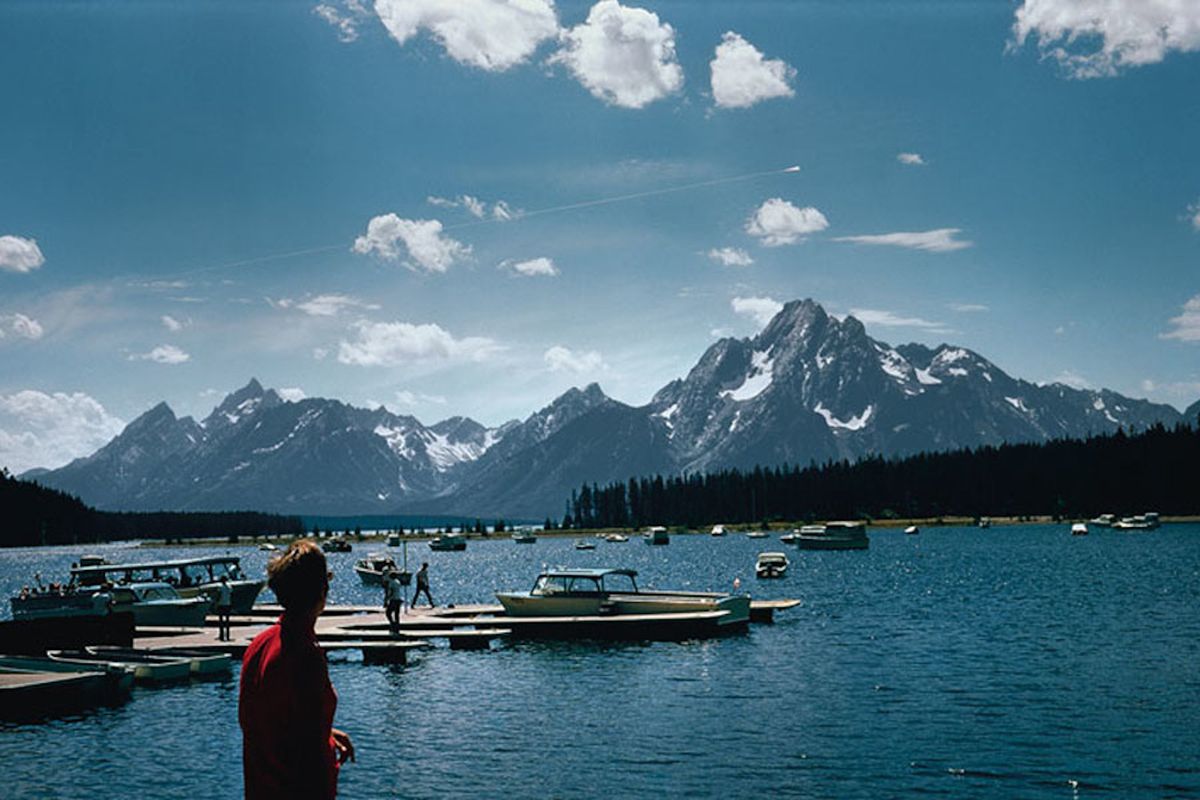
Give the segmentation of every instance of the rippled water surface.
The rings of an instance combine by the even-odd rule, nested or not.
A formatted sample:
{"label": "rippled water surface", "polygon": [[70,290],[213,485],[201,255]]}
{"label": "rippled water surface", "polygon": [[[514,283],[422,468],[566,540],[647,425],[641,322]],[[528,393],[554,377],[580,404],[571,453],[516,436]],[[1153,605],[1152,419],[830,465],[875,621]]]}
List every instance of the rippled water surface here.
{"label": "rippled water surface", "polygon": [[[1066,526],[927,529],[916,537],[876,529],[868,552],[789,552],[794,565],[784,581],[758,581],[752,576],[755,553],[784,547],[777,540],[675,536],[670,547],[600,543],[594,552],[574,552],[569,540],[542,538],[536,545],[472,541],[464,553],[430,553],[423,545],[410,547],[410,562],[428,560],[438,603],[492,602],[495,589],[527,589],[541,565],[633,567],[647,586],[728,590],[736,577],[757,598],[795,597],[804,604],[738,637],[683,643],[505,643],[488,652],[423,651],[403,667],[365,666],[355,658],[333,655],[329,671],[340,696],[337,721],[356,740],[359,761],[343,770],[342,797],[889,797],[906,796],[1062,798],[1200,797],[1200,525],[1169,525],[1154,533],[1070,536]],[[231,680],[136,691],[125,706],[40,723],[0,726],[1,797],[60,798],[128,797],[235,798],[242,794],[236,674]],[[0,590],[11,595],[39,569],[46,580],[61,579],[84,548],[0,550]],[[355,554],[332,554],[334,603],[375,603],[378,590],[364,589],[349,567],[371,547],[357,544]],[[140,560],[200,554],[197,549],[106,547],[85,549]],[[247,572],[261,571],[269,553],[237,548]]]}

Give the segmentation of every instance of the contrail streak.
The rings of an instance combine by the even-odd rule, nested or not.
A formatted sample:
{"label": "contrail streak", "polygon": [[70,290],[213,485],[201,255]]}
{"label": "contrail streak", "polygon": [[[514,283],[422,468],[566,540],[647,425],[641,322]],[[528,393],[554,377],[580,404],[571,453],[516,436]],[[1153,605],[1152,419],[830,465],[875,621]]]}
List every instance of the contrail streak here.
{"label": "contrail streak", "polygon": [[[630,200],[749,180],[766,176],[800,172],[800,166],[794,165],[785,168],[745,174],[676,186],[584,201],[512,214],[510,219],[491,218],[469,221],[442,227],[444,231],[454,230],[481,225],[514,222],[532,217],[622,202]],[[306,255],[340,250],[346,247],[345,242],[317,247],[280,253],[201,267],[165,275],[159,279],[184,277],[238,267],[251,266]]]}

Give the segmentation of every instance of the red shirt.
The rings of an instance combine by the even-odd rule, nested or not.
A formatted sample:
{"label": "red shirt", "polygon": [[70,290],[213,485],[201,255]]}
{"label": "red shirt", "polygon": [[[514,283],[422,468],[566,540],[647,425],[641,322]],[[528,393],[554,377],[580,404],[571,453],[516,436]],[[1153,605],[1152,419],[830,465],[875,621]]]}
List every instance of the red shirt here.
{"label": "red shirt", "polygon": [[336,797],[338,766],[331,730],[338,697],[329,680],[326,659],[311,628],[289,624],[281,617],[275,624],[255,637],[244,654],[240,679],[239,720],[243,733],[243,766],[246,800],[319,798],[323,800]]}

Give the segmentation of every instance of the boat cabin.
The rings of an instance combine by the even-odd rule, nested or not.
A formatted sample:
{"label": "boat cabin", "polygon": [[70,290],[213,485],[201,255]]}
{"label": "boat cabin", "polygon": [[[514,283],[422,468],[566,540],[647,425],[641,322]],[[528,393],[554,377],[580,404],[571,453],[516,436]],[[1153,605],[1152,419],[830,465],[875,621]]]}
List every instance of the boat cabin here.
{"label": "boat cabin", "polygon": [[536,597],[588,594],[637,593],[636,570],[614,569],[579,569],[550,571],[542,573],[538,576],[530,595]]}

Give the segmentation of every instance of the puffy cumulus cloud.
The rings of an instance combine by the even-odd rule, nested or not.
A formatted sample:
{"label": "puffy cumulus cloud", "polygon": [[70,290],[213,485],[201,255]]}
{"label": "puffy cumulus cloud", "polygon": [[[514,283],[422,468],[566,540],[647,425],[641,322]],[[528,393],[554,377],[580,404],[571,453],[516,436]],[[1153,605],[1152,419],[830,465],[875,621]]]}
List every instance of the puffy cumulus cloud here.
{"label": "puffy cumulus cloud", "polygon": [[124,426],[122,420],[110,414],[99,401],[84,393],[46,393],[34,390],[24,390],[8,395],[0,395],[0,465],[17,474],[36,467],[57,468],[78,457],[89,455],[120,433]]}
{"label": "puffy cumulus cloud", "polygon": [[527,60],[544,40],[555,37],[560,30],[552,0],[375,0],[375,12],[393,39],[402,46],[421,30],[428,31],[449,56],[460,63],[489,71],[504,71]]}
{"label": "puffy cumulus cloud", "polygon": [[561,33],[562,48],[549,59],[549,64],[563,64],[591,94],[607,103],[625,108],[638,109],[678,91],[684,83],[683,70],[676,60],[674,29],[655,14],[644,9],[623,6],[616,0],[600,0],[590,10],[585,22]]}
{"label": "puffy cumulus cloud", "polygon": [[190,354],[173,345],[160,345],[145,353],[128,355],[128,359],[132,361],[144,360],[162,364],[172,365],[184,363],[190,360]]}
{"label": "puffy cumulus cloud", "polygon": [[896,157],[898,162],[907,165],[925,165],[926,163],[922,156],[918,153],[906,152],[900,152]]}
{"label": "puffy cumulus cloud", "polygon": [[344,364],[364,366],[391,366],[423,361],[456,360],[484,361],[502,349],[493,339],[482,337],[469,337],[457,339],[437,324],[415,324],[404,322],[375,322],[361,321],[352,326],[358,336],[354,341],[340,341],[337,355],[338,361]]}
{"label": "puffy cumulus cloud", "polygon": [[752,265],[754,262],[753,258],[745,251],[739,248],[727,247],[709,249],[707,254],[708,258],[725,266],[730,266],[743,267]]}
{"label": "puffy cumulus cloud", "polygon": [[795,243],[804,239],[807,235],[824,230],[829,226],[828,220],[819,210],[813,207],[800,208],[781,198],[773,198],[764,202],[746,222],[745,229],[747,233],[758,238],[763,245],[772,247]]}
{"label": "puffy cumulus cloud", "polygon": [[562,346],[557,345],[548,349],[544,354],[543,358],[548,368],[552,371],[572,372],[579,374],[591,373],[606,368],[601,355],[595,351],[576,352]]}
{"label": "puffy cumulus cloud", "polygon": [[351,43],[357,40],[359,35],[358,26],[368,13],[359,0],[345,0],[340,7],[336,4],[329,2],[323,2],[313,7],[313,13],[323,19],[338,32],[338,40],[344,43]]}
{"label": "puffy cumulus cloud", "polygon": [[0,314],[0,339],[12,337],[34,340],[40,339],[44,333],[42,325],[35,319],[21,313]]}
{"label": "puffy cumulus cloud", "polygon": [[442,234],[442,223],[437,220],[411,220],[400,218],[394,212],[372,218],[369,222],[366,234],[356,238],[353,248],[354,252],[362,254],[374,253],[386,260],[396,261],[402,259],[401,243],[408,258],[402,262],[413,271],[446,272],[453,264],[470,255],[471,247]]}
{"label": "puffy cumulus cloud", "polygon": [[527,277],[545,276],[549,277],[558,276],[560,272],[550,257],[539,257],[523,261],[507,260],[500,263],[499,268],[506,270],[515,275]]}
{"label": "puffy cumulus cloud", "polygon": [[1185,342],[1200,342],[1200,294],[1197,294],[1184,303],[1181,315],[1169,319],[1170,330],[1159,336],[1164,339],[1175,339]]}
{"label": "puffy cumulus cloud", "polygon": [[732,310],[738,314],[751,317],[760,327],[764,327],[770,322],[772,318],[782,310],[784,304],[767,296],[758,296],[754,297],[736,297],[732,299],[731,304]]}
{"label": "puffy cumulus cloud", "polygon": [[932,252],[949,252],[971,247],[973,242],[955,238],[962,230],[957,228],[946,228],[920,232],[896,232],[883,234],[836,237],[834,241],[872,245],[893,246]]}
{"label": "puffy cumulus cloud", "polygon": [[950,333],[951,331],[944,323],[926,320],[918,317],[907,317],[885,310],[855,308],[850,310],[850,315],[866,325],[874,325],[890,327],[900,327],[924,329],[936,333]]}
{"label": "puffy cumulus cloud", "polygon": [[714,58],[710,63],[711,71],[711,88],[715,104],[721,108],[746,108],[768,99],[795,96],[789,82],[796,76],[796,70],[780,59],[767,60],[761,52],[737,33],[730,31],[724,34],[722,42],[716,47]]}
{"label": "puffy cumulus cloud", "polygon": [[1021,47],[1031,37],[1035,39],[1042,57],[1056,61],[1070,77],[1081,79],[1114,76],[1124,69],[1161,62],[1171,51],[1186,52],[1200,50],[1200,4],[1192,0],[1025,0],[1016,13],[1013,29],[1015,47]]}
{"label": "puffy cumulus cloud", "polygon": [[38,268],[44,264],[44,256],[34,239],[29,239],[13,235],[0,236],[0,270],[21,273],[28,273]]}
{"label": "puffy cumulus cloud", "polygon": [[276,393],[284,400],[288,402],[299,402],[307,397],[306,393],[299,387],[287,387],[276,390]]}

